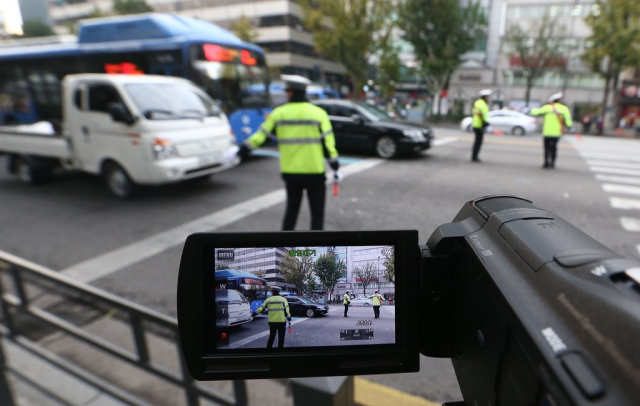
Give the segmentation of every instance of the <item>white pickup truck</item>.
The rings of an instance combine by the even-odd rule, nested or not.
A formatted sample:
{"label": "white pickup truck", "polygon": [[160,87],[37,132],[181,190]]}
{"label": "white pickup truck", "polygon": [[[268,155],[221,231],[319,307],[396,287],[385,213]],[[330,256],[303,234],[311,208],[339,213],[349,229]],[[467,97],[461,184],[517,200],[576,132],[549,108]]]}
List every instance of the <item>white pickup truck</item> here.
{"label": "white pickup truck", "polygon": [[141,75],[78,74],[66,76],[62,82],[62,125],[58,129],[48,123],[10,127],[0,127],[0,153],[8,154],[8,170],[27,183],[36,183],[48,179],[57,167],[82,171],[102,176],[112,193],[121,198],[133,196],[137,185],[154,185],[201,177],[236,166],[239,162],[237,155],[238,148],[226,115],[208,95],[187,80],[173,77]]}

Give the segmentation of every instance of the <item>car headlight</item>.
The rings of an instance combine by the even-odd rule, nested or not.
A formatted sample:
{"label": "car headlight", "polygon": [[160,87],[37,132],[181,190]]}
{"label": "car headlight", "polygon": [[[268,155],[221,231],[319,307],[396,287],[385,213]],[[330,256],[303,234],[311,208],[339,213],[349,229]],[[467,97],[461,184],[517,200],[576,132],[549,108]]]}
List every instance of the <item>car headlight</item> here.
{"label": "car headlight", "polygon": [[178,157],[178,153],[177,149],[173,146],[171,142],[167,140],[158,138],[154,138],[152,148],[154,159],[159,160]]}
{"label": "car headlight", "polygon": [[407,137],[417,141],[420,140],[424,140],[424,136],[421,130],[417,129],[412,129],[410,130],[405,130],[403,131],[403,135]]}

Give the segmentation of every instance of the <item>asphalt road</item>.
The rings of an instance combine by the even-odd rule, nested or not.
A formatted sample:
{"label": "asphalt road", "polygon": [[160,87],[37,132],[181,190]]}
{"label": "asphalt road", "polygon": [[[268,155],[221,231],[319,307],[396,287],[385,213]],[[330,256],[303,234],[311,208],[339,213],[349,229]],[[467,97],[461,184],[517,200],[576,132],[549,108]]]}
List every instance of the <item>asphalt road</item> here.
{"label": "asphalt road", "polygon": [[[51,183],[35,186],[24,185],[3,170],[0,174],[0,249],[83,280],[108,291],[174,316],[177,271],[184,238],[193,231],[274,231],[280,228],[284,205],[282,198],[278,163],[272,151],[253,157],[233,170],[217,174],[206,182],[192,182],[147,189],[136,199],[125,202],[112,197],[98,179],[87,175],[69,173],[59,174]],[[542,170],[542,141],[540,136],[486,136],[480,164],[470,163],[472,135],[456,130],[436,128],[437,145],[417,157],[387,161],[351,154],[344,171],[354,170],[344,180],[338,197],[327,196],[325,229],[337,230],[418,229],[420,242],[424,244],[436,227],[451,220],[466,201],[485,195],[508,194],[529,198],[539,207],[553,211],[623,256],[639,258],[640,202],[640,143],[635,140],[585,137],[580,141],[567,137],[561,140],[556,170]],[[372,376],[373,380],[434,401],[458,400],[460,396],[450,361],[421,357],[421,372],[413,374]],[[306,230],[310,221],[308,208],[303,206],[297,227]],[[297,332],[323,319],[312,319],[294,326]],[[6,159],[0,156],[0,168],[6,167]]]}

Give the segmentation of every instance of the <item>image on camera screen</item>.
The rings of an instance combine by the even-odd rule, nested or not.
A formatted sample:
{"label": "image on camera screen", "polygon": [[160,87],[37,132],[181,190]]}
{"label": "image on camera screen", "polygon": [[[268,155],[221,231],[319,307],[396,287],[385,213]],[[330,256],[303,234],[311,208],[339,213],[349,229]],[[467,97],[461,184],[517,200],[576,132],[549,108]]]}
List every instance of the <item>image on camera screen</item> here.
{"label": "image on camera screen", "polygon": [[395,247],[388,245],[372,246],[350,246],[215,248],[213,253],[215,270],[215,322],[216,346],[218,350],[347,346],[362,345],[392,345],[396,343],[395,292]]}

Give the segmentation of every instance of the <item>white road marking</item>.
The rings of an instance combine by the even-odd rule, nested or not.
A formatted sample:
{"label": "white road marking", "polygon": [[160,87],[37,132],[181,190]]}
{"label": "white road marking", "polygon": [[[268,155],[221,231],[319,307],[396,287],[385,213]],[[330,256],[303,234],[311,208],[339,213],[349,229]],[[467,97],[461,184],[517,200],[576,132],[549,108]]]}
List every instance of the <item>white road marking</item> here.
{"label": "white road marking", "polygon": [[630,194],[633,195],[640,196],[640,187],[634,186],[626,185],[610,184],[606,183],[601,185],[605,192],[612,193]]}
{"label": "white road marking", "polygon": [[625,217],[621,217],[620,219],[621,225],[626,231],[636,232],[640,232],[640,219],[636,218]]}
{"label": "white road marking", "polygon": [[[251,342],[263,337],[268,336],[270,332],[268,328],[264,331],[253,335],[232,343],[226,347],[221,347],[221,349],[231,349],[238,348]],[[291,323],[292,326],[310,319],[312,318],[296,318]],[[287,329],[289,325],[287,322]]]}
{"label": "white road marking", "polygon": [[593,160],[588,160],[586,165],[593,166],[599,166],[619,168],[632,169],[640,169],[640,163],[630,163],[613,161]]}
{"label": "white road marking", "polygon": [[435,146],[439,146],[447,144],[453,142],[457,141],[459,139],[456,137],[445,137],[447,138],[439,139],[434,139],[433,141],[433,145]]}
{"label": "white road marking", "polygon": [[[111,274],[136,263],[159,254],[166,250],[183,244],[187,236],[196,232],[211,232],[281,203],[286,200],[286,194],[284,189],[279,189],[223,209],[163,232],[151,236],[139,241],[87,260],[62,270],[61,273],[87,283]],[[382,159],[372,158],[349,165],[344,166],[341,171],[345,177],[361,172],[386,162]],[[327,183],[331,183],[330,175]]]}
{"label": "white road marking", "polygon": [[596,179],[602,181],[606,182],[625,183],[632,184],[636,184],[640,185],[640,178],[630,177],[619,176],[615,176],[596,174]]}
{"label": "white road marking", "polygon": [[623,175],[636,176],[640,176],[640,170],[635,170],[616,168],[597,166],[591,166],[590,169],[593,172],[605,173]]}
{"label": "white road marking", "polygon": [[587,152],[579,152],[581,156],[587,159],[613,159],[617,161],[635,161],[640,162],[640,156],[636,155],[616,154],[603,153]]}
{"label": "white road marking", "polygon": [[611,207],[616,209],[631,210],[640,210],[640,200],[622,198],[614,197],[609,197]]}

